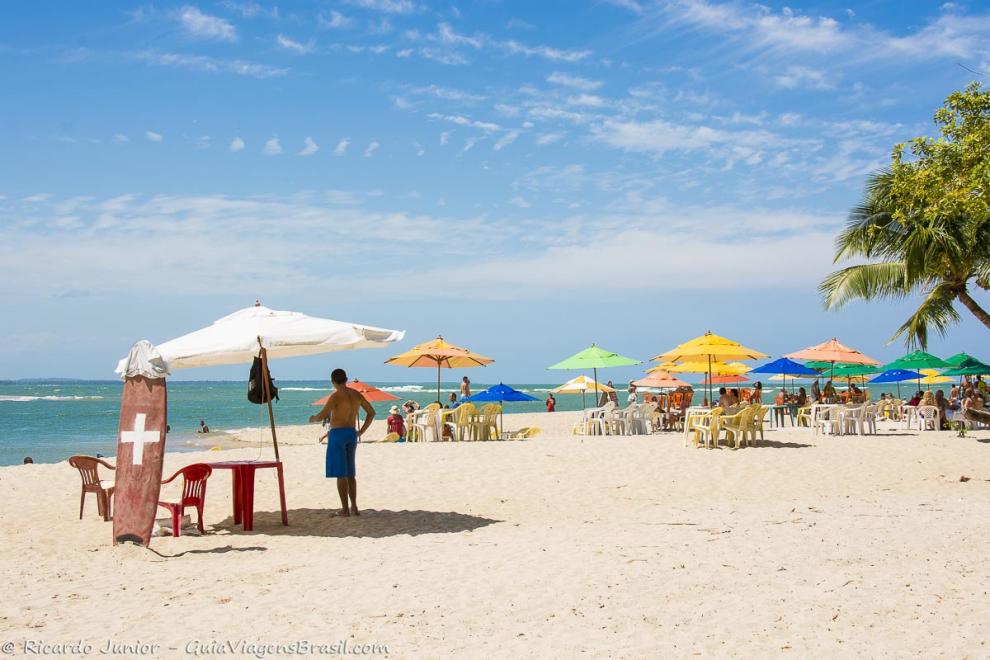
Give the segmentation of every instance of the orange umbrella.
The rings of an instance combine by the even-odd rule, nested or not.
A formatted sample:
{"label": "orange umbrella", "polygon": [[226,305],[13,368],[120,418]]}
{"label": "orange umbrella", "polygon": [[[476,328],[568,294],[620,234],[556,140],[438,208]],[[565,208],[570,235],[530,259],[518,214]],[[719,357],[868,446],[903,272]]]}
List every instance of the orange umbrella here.
{"label": "orange umbrella", "polygon": [[749,382],[750,379],[740,375],[716,375],[712,376],[710,383],[707,374],[702,383],[703,385],[716,384],[729,384]]}
{"label": "orange umbrella", "polygon": [[635,381],[632,384],[638,387],[673,388],[689,386],[687,382],[679,379],[668,372],[660,370],[654,370],[645,377]]}
{"label": "orange umbrella", "polygon": [[[371,385],[357,380],[347,382],[347,387],[361,393],[369,402],[373,401],[377,402],[395,400],[401,399],[399,397],[384,391]],[[311,405],[325,405],[328,401],[330,394],[312,403]]]}
{"label": "orange umbrella", "polygon": [[880,365],[880,362],[863,354],[858,350],[845,346],[835,338],[820,344],[783,356],[787,358],[810,361],[814,360],[831,362],[832,372],[829,377],[833,376],[835,363],[857,364],[864,365]]}

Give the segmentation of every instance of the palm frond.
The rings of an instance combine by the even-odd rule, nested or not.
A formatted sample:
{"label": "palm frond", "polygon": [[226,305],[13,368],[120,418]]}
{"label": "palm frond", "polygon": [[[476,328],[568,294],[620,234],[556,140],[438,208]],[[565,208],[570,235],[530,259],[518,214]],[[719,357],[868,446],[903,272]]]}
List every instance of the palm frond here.
{"label": "palm frond", "polygon": [[904,335],[905,344],[910,348],[926,349],[931,328],[935,330],[940,336],[945,336],[949,327],[954,324],[959,322],[960,316],[953,306],[955,294],[948,285],[938,285],[931,290],[918,308],[898,330],[891,339],[891,342]]}
{"label": "palm frond", "polygon": [[852,300],[879,298],[902,298],[910,294],[914,287],[908,279],[906,266],[901,262],[879,262],[852,266],[831,273],[819,286],[819,292],[822,296],[826,309],[840,308]]}

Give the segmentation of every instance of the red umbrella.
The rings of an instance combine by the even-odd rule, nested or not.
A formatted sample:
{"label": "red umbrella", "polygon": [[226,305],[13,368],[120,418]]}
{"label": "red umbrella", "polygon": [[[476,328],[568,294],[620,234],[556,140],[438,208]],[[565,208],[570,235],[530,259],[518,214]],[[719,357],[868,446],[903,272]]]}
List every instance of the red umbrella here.
{"label": "red umbrella", "polygon": [[[369,384],[356,380],[354,380],[347,383],[347,387],[359,392],[370,402],[378,402],[385,401],[398,400],[401,398],[377,388]],[[329,394],[328,395],[312,403],[311,405],[325,405],[329,398]]]}

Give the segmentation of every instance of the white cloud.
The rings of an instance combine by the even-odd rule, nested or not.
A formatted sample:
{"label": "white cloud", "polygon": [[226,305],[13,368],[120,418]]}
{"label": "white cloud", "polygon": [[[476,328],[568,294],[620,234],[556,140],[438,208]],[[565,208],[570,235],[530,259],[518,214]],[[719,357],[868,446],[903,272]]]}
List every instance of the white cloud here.
{"label": "white cloud", "polygon": [[305,44],[290,38],[282,34],[278,34],[276,37],[276,43],[283,49],[302,55],[311,53],[314,49],[314,44],[311,42]]}
{"label": "white cloud", "polygon": [[150,130],[145,132],[145,138],[150,142],[158,143],[156,142],[162,142],[164,138],[162,134]]}
{"label": "white cloud", "polygon": [[439,142],[441,146],[445,145],[449,142],[450,132],[446,131],[441,133],[439,138]]}
{"label": "white cloud", "polygon": [[266,155],[277,155],[283,153],[283,149],[277,136],[273,136],[264,143],[263,152]]}
{"label": "white cloud", "polygon": [[334,149],[333,154],[336,156],[341,156],[345,154],[349,146],[350,142],[350,138],[342,138],[337,144]]}
{"label": "white cloud", "polygon": [[589,94],[580,94],[574,96],[568,97],[567,102],[568,104],[588,107],[594,107],[596,108],[605,106],[605,100],[600,96]]}
{"label": "white cloud", "polygon": [[321,13],[318,18],[318,22],[321,27],[332,29],[348,29],[354,25],[354,21],[339,12],[335,10],[331,10],[329,14],[329,18],[324,17]]}
{"label": "white cloud", "polygon": [[776,84],[788,89],[801,88],[819,90],[830,90],[835,88],[835,84],[830,79],[825,71],[798,65],[790,65],[783,72],[775,77]]}
{"label": "white cloud", "polygon": [[591,55],[592,51],[588,50],[580,50],[560,49],[543,45],[531,46],[513,40],[501,42],[495,42],[494,45],[499,49],[510,54],[521,54],[527,56],[535,56],[544,58],[553,61],[557,61],[573,63],[582,60]]}
{"label": "white cloud", "polygon": [[765,130],[751,130],[729,131],[704,125],[678,124],[664,120],[643,122],[607,120],[592,129],[593,136],[606,144],[628,151],[650,153],[659,157],[669,151],[687,152],[712,149],[716,147],[743,147],[751,149],[761,149],[799,144],[800,141],[788,139]]}
{"label": "white cloud", "polygon": [[520,135],[519,131],[511,130],[503,135],[493,146],[493,151],[500,151],[505,147],[513,143]]}
{"label": "white cloud", "polygon": [[462,149],[461,148],[461,153],[465,153],[469,151],[475,147],[480,138],[475,137],[471,137],[466,140]]}
{"label": "white cloud", "polygon": [[297,155],[304,156],[309,156],[313,155],[319,151],[319,146],[311,137],[307,136],[304,141],[304,145],[302,149]]}
{"label": "white cloud", "polygon": [[240,15],[245,18],[251,18],[264,17],[274,19],[279,18],[279,11],[277,7],[266,8],[260,4],[252,1],[244,2],[237,2],[230,0],[224,0],[219,4],[229,11]]}
{"label": "white cloud", "polygon": [[344,0],[346,4],[365,9],[390,14],[410,14],[418,10],[417,4],[411,0]]}
{"label": "white cloud", "polygon": [[178,13],[178,18],[184,30],[188,34],[197,38],[225,41],[231,42],[237,40],[237,32],[233,25],[224,19],[202,13],[197,7],[188,5],[181,8]]}
{"label": "white cloud", "polygon": [[559,133],[545,133],[536,138],[536,144],[543,146],[555,143],[562,139],[563,135]]}
{"label": "white cloud", "polygon": [[519,208],[531,208],[533,204],[520,196],[515,196],[508,200],[509,204],[510,204]]}
{"label": "white cloud", "polygon": [[602,87],[603,82],[559,72],[555,72],[547,77],[547,81],[553,84],[570,87],[584,91],[592,91]]}
{"label": "white cloud", "polygon": [[116,143],[125,143],[129,141],[129,139],[126,134],[120,133],[115,133],[112,138],[112,141]]}
{"label": "white cloud", "polygon": [[364,152],[364,157],[371,157],[380,147],[380,143],[377,141],[372,141],[367,147]]}
{"label": "white cloud", "polygon": [[410,90],[416,94],[433,96],[439,99],[468,103],[472,103],[479,102],[487,98],[483,95],[452,88],[431,84],[430,86],[414,88]]}
{"label": "white cloud", "polygon": [[494,123],[475,120],[459,115],[446,115],[438,113],[431,113],[427,116],[432,119],[436,119],[453,123],[458,125],[476,128],[486,131],[496,131],[501,130],[501,126]]}
{"label": "white cloud", "polygon": [[239,152],[245,149],[245,141],[240,137],[236,137],[230,142],[229,149],[230,152]]}
{"label": "white cloud", "polygon": [[238,59],[230,60],[219,59],[207,56],[157,52],[153,51],[144,51],[134,55],[137,59],[151,65],[162,66],[171,66],[209,73],[227,73],[265,79],[287,75],[289,69],[254,63]]}

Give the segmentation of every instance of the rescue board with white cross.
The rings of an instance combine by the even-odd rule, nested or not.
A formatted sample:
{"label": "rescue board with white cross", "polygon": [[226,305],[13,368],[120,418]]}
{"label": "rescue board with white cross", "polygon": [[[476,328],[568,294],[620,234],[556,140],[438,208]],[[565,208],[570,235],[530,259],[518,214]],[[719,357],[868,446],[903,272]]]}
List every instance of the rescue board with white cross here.
{"label": "rescue board with white cross", "polygon": [[159,500],[167,424],[167,392],[165,379],[150,379],[143,376],[125,378],[120,410],[113,510],[113,543],[132,542],[147,546],[150,540]]}

